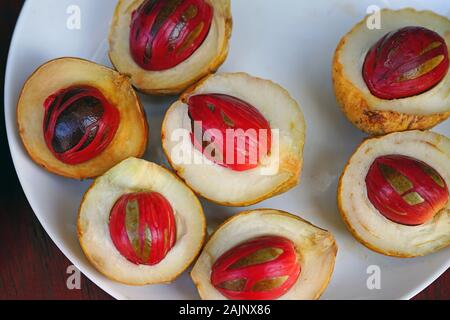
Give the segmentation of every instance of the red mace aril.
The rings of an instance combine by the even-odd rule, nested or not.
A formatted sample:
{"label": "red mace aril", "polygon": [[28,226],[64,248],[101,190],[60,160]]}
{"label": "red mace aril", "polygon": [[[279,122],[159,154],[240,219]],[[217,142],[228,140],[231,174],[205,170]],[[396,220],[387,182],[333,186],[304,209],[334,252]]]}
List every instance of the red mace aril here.
{"label": "red mace aril", "polygon": [[231,249],[221,256],[212,267],[211,280],[212,285],[226,297],[233,300],[272,300],[280,297],[293,287],[300,275],[301,269],[293,243],[289,240],[278,236],[264,236],[246,242]]}
{"label": "red mace aril", "polygon": [[155,265],[162,261],[175,244],[176,238],[176,230],[175,219],[172,207],[165,197],[158,193],[152,192],[144,192],[140,193],[133,193],[124,195],[116,202],[111,211],[109,224],[110,236],[115,246],[122,256],[137,265]]}
{"label": "red mace aril", "polygon": [[397,31],[388,33],[375,44],[369,51],[366,57],[363,69],[363,77],[368,87],[374,96],[384,99],[396,99],[409,97],[420,94],[432,88],[440,82],[446,76],[449,66],[448,48],[445,41],[440,35],[435,32],[422,27],[406,27]]}
{"label": "red mace aril", "polygon": [[57,159],[67,164],[74,165],[82,163],[92,159],[100,154],[110,144],[114,137],[118,128],[120,120],[120,113],[114,106],[110,104],[104,96],[98,89],[88,86],[74,86],[60,91],[48,97],[44,103],[45,113],[43,126],[44,138],[49,149]]}
{"label": "red mace aril", "polygon": [[444,208],[448,201],[449,195],[448,189],[444,179],[440,176],[438,172],[425,163],[409,157],[397,155],[389,155],[377,158],[371,166],[365,180],[367,188],[367,194],[369,199],[376,209],[387,218],[399,224],[414,226],[423,224],[432,219],[434,215]]}
{"label": "red mace aril", "polygon": [[[269,122],[264,117],[257,109],[246,102],[231,96],[220,94],[204,94],[192,96],[187,100],[188,106],[189,116],[193,123],[192,128],[193,132],[191,136],[194,146],[209,159],[222,166],[237,171],[244,171],[256,168],[259,164],[262,157],[270,153],[272,142],[272,134]],[[197,129],[197,124],[202,127]]]}
{"label": "red mace aril", "polygon": [[130,49],[132,57],[137,64],[144,69],[150,71],[157,71],[166,70],[174,67],[187,59],[202,45],[208,34],[213,20],[213,8],[204,0],[145,0],[136,11],[132,13],[130,36]]}

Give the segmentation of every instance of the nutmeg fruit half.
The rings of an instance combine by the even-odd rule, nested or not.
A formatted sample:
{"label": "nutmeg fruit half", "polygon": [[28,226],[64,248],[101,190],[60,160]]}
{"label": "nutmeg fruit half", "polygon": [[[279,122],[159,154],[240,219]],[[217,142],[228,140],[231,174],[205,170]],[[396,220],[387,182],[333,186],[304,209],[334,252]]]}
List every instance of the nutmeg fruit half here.
{"label": "nutmeg fruit half", "polygon": [[147,147],[148,127],[144,111],[139,100],[130,83],[128,78],[106,67],[79,58],[60,58],[46,63],[37,69],[24,84],[17,106],[17,117],[19,133],[26,150],[32,159],[50,172],[70,178],[81,179],[97,177],[121,161],[132,156],[140,157]]}
{"label": "nutmeg fruit half", "polygon": [[333,234],[321,229],[298,217],[285,212],[271,209],[259,209],[241,213],[229,219],[214,232],[205,246],[192,271],[191,276],[203,300],[273,300],[277,299],[288,300],[307,300],[318,299],[326,288],[333,272],[337,248]]}
{"label": "nutmeg fruit half", "polygon": [[450,35],[450,19],[428,11],[417,11],[413,9],[391,10],[385,9],[380,12],[381,28],[372,30],[367,26],[365,18],[342,38],[336,50],[333,62],[333,82],[337,100],[348,119],[360,129],[370,134],[379,135],[399,131],[418,129],[429,129],[450,117],[450,98],[448,94],[450,83],[449,61]]}
{"label": "nutmeg fruit half", "polygon": [[191,264],[201,249],[205,235],[205,219],[201,205],[194,193],[168,170],[150,162],[134,158],[125,160],[95,180],[84,196],[79,210],[78,223],[78,238],[84,253],[97,270],[112,280],[129,285],[140,285],[166,283],[173,281]]}
{"label": "nutmeg fruit half", "polygon": [[350,231],[363,244],[374,251],[387,255],[401,257],[414,257],[426,255],[442,249],[450,244],[450,206],[449,195],[450,175],[450,139],[440,134],[424,131],[408,131],[400,133],[393,133],[383,137],[369,139],[363,142],[350,159],[340,179],[338,190],[338,203],[340,212]]}
{"label": "nutmeg fruit half", "polygon": [[150,94],[174,94],[179,93],[203,77],[215,71],[224,61],[228,53],[228,42],[231,35],[232,23],[230,4],[230,0],[119,0],[115,12],[111,27],[109,39],[110,47],[109,55],[113,64],[119,72],[130,75],[133,85],[141,91]]}
{"label": "nutmeg fruit half", "polygon": [[217,74],[206,78],[201,82],[187,90],[178,101],[173,104],[167,112],[162,127],[162,142],[164,151],[170,163],[179,176],[197,193],[214,202],[229,206],[245,206],[253,204],[289,190],[299,182],[303,161],[303,150],[306,130],[303,115],[298,104],[285,89],[270,81],[257,78],[243,73]]}

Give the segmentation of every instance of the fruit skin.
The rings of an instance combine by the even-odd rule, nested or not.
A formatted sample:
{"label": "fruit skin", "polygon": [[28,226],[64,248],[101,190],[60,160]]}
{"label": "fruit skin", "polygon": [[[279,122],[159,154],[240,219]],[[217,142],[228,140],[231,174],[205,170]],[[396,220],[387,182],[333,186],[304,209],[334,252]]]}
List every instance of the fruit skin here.
{"label": "fruit skin", "polygon": [[[210,3],[221,2],[223,7],[225,24],[225,35],[220,46],[220,50],[214,59],[205,67],[200,70],[189,70],[193,75],[188,80],[180,81],[171,74],[166,77],[172,77],[170,85],[161,86],[153,79],[149,81],[144,80],[145,76],[144,72],[136,73],[121,69],[120,55],[115,54],[111,49],[108,54],[112,64],[118,71],[129,75],[134,87],[141,92],[150,95],[175,95],[179,94],[202,79],[216,72],[219,67],[224,63],[228,55],[229,49],[229,40],[231,37],[233,25],[230,0],[206,0]],[[112,48],[117,40],[115,34],[119,24],[122,7],[126,5],[127,0],[119,0],[115,10],[114,16],[111,25],[111,30],[109,36],[109,40],[110,48]]]}
{"label": "fruit skin", "polygon": [[[348,196],[344,194],[343,189],[344,188],[343,181],[346,174],[351,164],[352,160],[356,155],[360,149],[364,148],[367,144],[376,139],[381,140],[393,136],[398,135],[403,133],[390,133],[389,135],[369,138],[364,139],[361,143],[357,148],[346,164],[339,179],[337,191],[337,204],[339,213],[347,228],[352,235],[356,240],[367,248],[377,253],[392,257],[404,259],[411,258],[415,258],[420,256],[424,256],[431,253],[438,251],[450,245],[450,243],[444,244],[431,252],[425,252],[421,254],[414,254],[402,251],[392,250],[388,250],[380,248],[365,240],[362,235],[357,232],[350,222],[347,216],[348,214],[344,208],[343,203],[343,199]],[[416,130],[406,132],[412,134],[416,132],[421,133],[430,133],[438,135],[430,131],[424,131]],[[446,142],[450,145],[450,141]]]}
{"label": "fruit skin", "polygon": [[[435,32],[423,27],[405,27],[396,31],[392,31],[384,36],[376,43],[372,47],[367,54],[363,67],[362,75],[372,94],[382,99],[397,99],[415,96],[427,91],[431,89],[444,79],[449,68],[449,60],[447,46],[446,42],[440,35]],[[419,74],[409,74],[417,68],[422,68]],[[441,57],[439,64],[431,60]],[[433,63],[427,68],[432,70],[427,70],[426,63]]]}
{"label": "fruit skin", "polygon": [[[142,68],[149,71],[161,71],[173,68],[189,58],[203,43],[210,30],[213,14],[213,9],[208,3],[203,0],[185,0],[177,3],[173,0],[145,0],[138,9],[132,13],[132,18],[130,36],[130,52],[135,62]],[[165,11],[174,4],[177,5],[169,16],[160,25],[155,27],[156,22],[161,15],[165,16]],[[186,47],[184,43],[193,34],[197,36],[192,43]],[[175,30],[179,33],[175,42],[170,38]],[[147,51],[151,46],[151,53],[149,58]],[[184,17],[189,14],[193,17]],[[190,13],[189,10],[196,10]],[[183,28],[178,29],[179,25]]]}
{"label": "fruit skin", "polygon": [[[235,171],[245,171],[258,167],[261,157],[266,156],[271,151],[271,131],[270,124],[258,110],[246,102],[238,98],[222,94],[203,94],[192,96],[188,98],[188,110],[189,116],[193,122],[201,122],[202,137],[197,137],[193,134],[191,134],[193,145],[210,160],[222,166]],[[233,157],[234,163],[226,163],[229,155],[227,135],[226,131],[230,129],[233,130],[254,130],[256,134],[256,139],[250,139],[245,145],[244,149],[239,148],[239,138],[234,141]],[[212,144],[217,147],[222,146],[220,163],[209,154],[203,152],[204,148],[202,140],[204,135],[208,130],[220,130],[220,135],[214,135]],[[267,136],[265,141],[259,139],[260,130],[265,130]],[[256,153],[252,160],[250,156],[251,152]],[[245,159],[244,163],[238,163],[241,158]],[[194,132],[196,128],[192,128]]]}
{"label": "fruit skin", "polygon": [[[210,236],[208,241],[205,246],[206,247],[211,240],[217,237],[217,234],[229,224],[242,217],[250,215],[254,215],[255,213],[264,214],[268,212],[276,212],[280,217],[287,218],[291,218],[310,225],[320,230],[328,232],[327,230],[320,228],[316,226],[310,222],[300,217],[284,211],[267,208],[260,208],[262,209],[250,210],[244,211],[233,216],[225,221],[220,225],[217,228]],[[316,300],[320,299],[326,288],[327,288],[333,274],[335,263],[335,259],[337,255],[338,251],[338,247],[333,237],[332,236],[333,241],[332,246],[333,250],[333,255],[334,259],[330,267],[330,271],[326,280],[323,284],[316,296],[310,300]],[[208,297],[204,296],[203,285],[200,280],[196,278],[194,273],[196,265],[195,264],[193,269],[190,273],[191,278],[197,288],[198,291],[202,300],[208,300]]]}
{"label": "fruit skin", "polygon": [[[276,236],[265,236],[249,240],[228,250],[216,261],[212,268],[211,277],[211,282],[215,288],[228,298],[234,300],[273,300],[279,298],[292,288],[300,275],[301,269],[295,249],[294,245],[290,240]],[[237,263],[262,249],[270,249],[280,249],[282,251],[275,259],[266,257],[263,262],[240,267],[232,267]],[[278,287],[262,291],[254,291],[253,287],[261,280],[273,279],[280,277],[287,277],[282,284]],[[229,290],[221,287],[223,282],[246,279],[246,282],[242,291]]]}
{"label": "fruit skin", "polygon": [[[418,115],[401,113],[393,111],[382,111],[372,109],[364,93],[348,79],[344,72],[344,68],[340,61],[340,57],[348,37],[360,27],[365,27],[366,20],[364,19],[359,23],[345,36],[341,40],[338,45],[333,59],[332,70],[332,77],[335,95],[338,103],[342,111],[350,122],[354,124],[360,130],[370,135],[382,135],[399,131],[414,130],[424,130],[432,128],[450,117],[450,110],[447,112],[428,115]],[[418,12],[413,9],[403,9],[402,12]],[[433,14],[438,18],[442,19],[443,17]]]}
{"label": "fruit skin", "polygon": [[[371,202],[377,209],[382,214],[387,218],[399,224],[415,226],[423,224],[432,219],[434,215],[445,207],[449,196],[447,187],[443,178],[432,168],[427,164],[409,157],[394,155],[378,157],[373,163],[365,179],[368,197]],[[421,197],[422,202],[414,205],[407,203],[404,197],[414,193]],[[407,179],[400,182],[397,178],[397,190],[390,184],[395,182],[389,182],[386,175],[393,175]],[[442,187],[426,173],[426,169],[432,171],[443,184]],[[384,173],[381,166],[385,166]],[[393,172],[391,174],[386,172],[388,170]],[[404,186],[408,181],[410,185]]]}
{"label": "fruit skin", "polygon": [[[134,264],[155,265],[162,261],[175,244],[176,238],[176,229],[174,213],[172,207],[165,197],[158,193],[154,192],[143,192],[123,195],[115,204],[111,210],[109,225],[111,238],[118,251],[126,258]],[[130,239],[130,235],[135,238]],[[128,208],[131,204],[132,208]],[[134,241],[138,241],[137,245]],[[134,219],[135,221],[129,222]]]}
{"label": "fruit skin", "polygon": [[[18,130],[23,145],[30,158],[37,164],[49,172],[63,177],[80,180],[95,178],[101,175],[123,159],[131,156],[138,157],[143,156],[147,147],[148,135],[148,125],[146,119],[145,111],[137,94],[132,88],[128,77],[120,74],[111,69],[84,59],[69,57],[63,57],[46,62],[35,70],[28,78],[24,84],[17,104],[16,115]],[[87,67],[91,68],[95,67],[97,71],[101,72],[105,74],[104,81],[109,85],[113,85],[115,92],[108,92],[108,96],[119,94],[126,97],[131,103],[125,109],[117,106],[121,115],[121,122],[128,121],[134,118],[135,124],[133,130],[140,133],[138,140],[133,138],[134,150],[131,154],[128,150],[119,154],[116,153],[122,149],[121,144],[115,138],[101,155],[87,162],[74,166],[65,164],[56,159],[46,146],[43,138],[43,134],[30,134],[29,124],[24,122],[25,113],[22,104],[24,95],[33,80],[50,69],[54,68],[59,69],[64,68],[67,72],[67,65],[72,68]],[[120,125],[116,136],[129,138],[136,135],[130,133],[128,129]],[[43,154],[41,148],[35,147],[39,144],[45,145],[45,151],[49,155]],[[39,104],[43,119],[44,108]],[[42,131],[42,124],[39,120],[39,130]]]}
{"label": "fruit skin", "polygon": [[[218,201],[197,191],[196,193],[211,202],[220,205],[234,207],[244,207],[256,204],[270,198],[284,193],[298,185],[300,182],[303,163],[304,137],[302,142],[300,158],[298,160],[290,155],[285,164],[280,167],[281,170],[291,173],[291,178],[286,181],[273,190],[255,199],[244,201],[235,201],[231,202],[225,201]],[[186,103],[189,96],[193,95],[197,90],[201,90],[203,84],[213,77],[221,77],[231,81],[236,77],[240,77],[248,81],[256,81],[262,83],[269,83],[286,94],[290,95],[288,91],[279,85],[271,81],[249,75],[249,74],[242,72],[237,73],[213,74],[206,77],[186,90],[181,96],[180,101]],[[191,189],[195,190],[183,176],[184,169],[176,164],[171,160],[170,153],[167,149],[164,143],[165,140],[168,135],[165,129],[169,116],[177,108],[177,103],[173,103],[167,111],[161,129],[161,140],[163,141],[162,148],[167,160],[174,171]],[[301,124],[306,132],[306,125],[303,118]],[[300,107],[296,101],[296,103],[298,108]]]}
{"label": "fruit skin", "polygon": [[[125,285],[134,286],[140,286],[158,284],[169,284],[176,280],[196,259],[200,253],[206,238],[206,221],[202,205],[191,189],[187,188],[195,200],[196,205],[202,218],[202,226],[203,224],[201,239],[202,237],[201,243],[197,249],[196,247],[196,252],[192,259],[186,262],[185,266],[180,271],[169,278],[159,281],[151,281],[141,280],[137,282],[126,281],[112,274],[103,271],[103,266],[105,262],[91,254],[87,247],[86,243],[83,240],[85,235],[81,216],[82,212],[83,206],[87,201],[89,194],[94,191],[97,185],[101,184],[102,176],[96,178],[84,194],[78,210],[77,221],[77,235],[80,246],[84,254],[91,264],[100,272],[108,278],[114,281]],[[171,171],[163,167],[153,163],[149,163],[149,165],[157,167],[184,185],[183,181]],[[132,162],[142,162],[146,160],[134,158],[128,158],[116,166],[117,167]],[[113,168],[104,174],[106,175],[116,168]]]}
{"label": "fruit skin", "polygon": [[[96,157],[107,148],[113,139],[117,131],[120,121],[120,115],[117,109],[107,101],[103,94],[98,89],[88,86],[76,86],[61,90],[54,94],[48,97],[44,103],[45,113],[43,126],[44,136],[48,147],[55,157],[67,164],[74,165],[85,162]],[[87,128],[80,140],[76,142],[75,146],[59,153],[54,149],[53,144],[57,129],[58,121],[65,111],[75,107],[80,107],[80,105],[75,105],[79,100],[93,97],[100,107],[101,114],[96,115],[90,114],[85,116],[81,121],[85,122],[88,120],[93,121]],[[95,128],[95,133],[88,145],[83,148],[84,139],[88,140],[90,137],[89,131]],[[73,122],[73,115],[69,115],[64,124],[66,127]],[[61,103],[66,95],[72,95],[72,97]],[[54,114],[59,114],[59,117],[55,117]],[[62,137],[62,139],[67,139],[67,137]],[[94,108],[92,105],[88,108]],[[71,134],[73,135],[73,127]]]}

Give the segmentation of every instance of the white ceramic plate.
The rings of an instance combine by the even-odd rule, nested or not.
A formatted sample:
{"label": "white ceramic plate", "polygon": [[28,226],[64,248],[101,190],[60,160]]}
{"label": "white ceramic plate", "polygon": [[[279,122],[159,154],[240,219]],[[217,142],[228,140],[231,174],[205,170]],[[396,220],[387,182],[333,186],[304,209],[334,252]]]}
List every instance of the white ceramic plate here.
{"label": "white ceramic plate", "polygon": [[[300,186],[283,195],[267,201],[255,207],[273,207],[298,214],[317,225],[332,231],[336,236],[339,248],[335,271],[331,282],[323,297],[327,299],[409,299],[426,287],[450,266],[450,248],[424,258],[402,260],[373,253],[358,243],[347,231],[338,213],[335,199],[338,177],[347,159],[365,136],[349,124],[337,107],[331,85],[331,61],[334,50],[340,38],[354,24],[364,16],[369,5],[394,8],[408,7],[427,8],[448,16],[450,12],[450,2],[441,0],[403,1],[321,0],[309,1],[287,0],[233,0],[234,27],[230,54],[221,71],[244,71],[257,76],[274,80],[287,88],[300,103],[305,114],[308,128],[304,170]],[[24,191],[36,215],[55,243],[72,262],[97,285],[116,298],[125,299],[197,299],[198,295],[187,273],[171,285],[137,287],[124,286],[110,281],[96,271],[85,258],[77,240],[76,221],[79,202],[90,181],[81,182],[69,180],[47,173],[32,162],[23,149],[17,131],[15,113],[19,91],[27,77],[40,65],[48,60],[63,56],[77,56],[110,65],[107,55],[107,39],[109,24],[116,0],[28,0],[19,19],[11,46],[6,75],[5,100],[6,127],[13,160]],[[166,163],[160,147],[160,127],[164,112],[175,98],[161,98],[143,97],[150,125],[151,143],[145,158],[160,163]],[[204,201],[205,211],[211,228],[240,210],[216,206]],[[381,274],[381,290],[367,289],[368,268],[372,265],[380,266]],[[68,9],[74,5],[81,9],[81,30],[67,29]],[[450,136],[450,120],[434,130]]]}

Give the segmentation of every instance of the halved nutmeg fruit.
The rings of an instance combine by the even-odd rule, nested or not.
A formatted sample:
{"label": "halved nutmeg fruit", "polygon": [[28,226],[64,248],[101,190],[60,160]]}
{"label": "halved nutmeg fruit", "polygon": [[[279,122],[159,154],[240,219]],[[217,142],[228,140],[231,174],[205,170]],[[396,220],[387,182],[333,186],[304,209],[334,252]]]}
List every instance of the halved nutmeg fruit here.
{"label": "halved nutmeg fruit", "polygon": [[331,233],[316,227],[296,216],[281,211],[269,209],[261,209],[242,213],[233,217],[227,221],[213,234],[204,248],[191,273],[192,278],[202,299],[209,300],[264,300],[287,299],[294,300],[305,299],[318,299],[326,288],[333,272],[337,248],[334,238]]}
{"label": "halved nutmeg fruit", "polygon": [[445,120],[450,116],[450,97],[447,92],[450,85],[449,63],[450,33],[450,20],[429,11],[416,11],[412,9],[394,10],[381,10],[381,29],[368,28],[366,18],[356,25],[348,34],[343,37],[336,50],[333,63],[333,81],[337,99],[348,119],[360,129],[368,133],[377,135],[415,129],[428,129]]}
{"label": "halved nutmeg fruit", "polygon": [[140,157],[147,147],[148,129],[143,108],[127,77],[107,68],[85,60],[74,58],[61,58],[49,62],[38,68],[29,78],[22,89],[17,108],[17,117],[20,136],[29,155],[35,162],[51,172],[67,177],[78,179],[97,177],[124,159],[133,156]]}
{"label": "halved nutmeg fruit", "polygon": [[110,44],[110,58],[113,64],[120,72],[130,75],[134,86],[145,93],[158,94],[174,94],[179,93],[203,77],[215,71],[224,61],[228,53],[228,42],[231,35],[232,23],[230,4],[230,0],[119,0],[112,23],[109,40]]}
{"label": "halved nutmeg fruit", "polygon": [[270,81],[255,78],[243,73],[212,75],[184,93],[178,101],[173,104],[166,114],[162,128],[162,136],[163,148],[169,161],[176,172],[191,188],[204,197],[216,203],[232,206],[245,206],[259,202],[288,190],[298,183],[303,161],[303,151],[305,136],[305,125],[303,116],[298,104],[287,91]]}
{"label": "halved nutmeg fruit", "polygon": [[166,283],[175,280],[191,263],[201,250],[205,235],[205,220],[202,208],[195,194],[169,171],[155,164],[134,158],[129,158],[116,166],[97,179],[85,194],[80,207],[78,221],[78,235],[81,246],[88,259],[103,274],[113,280],[130,285],[140,285]]}
{"label": "halved nutmeg fruit", "polygon": [[341,214],[354,236],[370,249],[386,255],[401,257],[413,257],[426,255],[448,246],[450,242],[450,207],[449,196],[450,174],[450,139],[437,133],[422,131],[409,131],[401,133],[393,133],[383,137],[368,139],[359,147],[349,161],[341,177],[338,189],[338,203]]}

